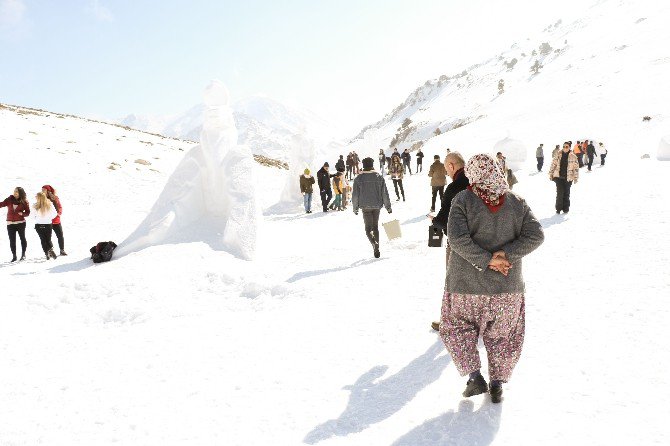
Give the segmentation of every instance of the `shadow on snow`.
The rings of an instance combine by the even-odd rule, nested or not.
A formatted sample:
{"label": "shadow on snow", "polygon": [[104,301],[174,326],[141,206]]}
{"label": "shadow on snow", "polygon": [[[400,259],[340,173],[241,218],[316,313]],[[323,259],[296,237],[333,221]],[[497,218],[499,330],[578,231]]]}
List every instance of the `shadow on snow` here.
{"label": "shadow on snow", "polygon": [[566,220],[566,217],[562,214],[556,214],[550,217],[541,219],[539,222],[544,230],[545,229],[546,229],[556,224],[557,224],[561,223]]}
{"label": "shadow on snow", "polygon": [[355,262],[348,266],[342,266],[340,267],[321,270],[308,271],[300,272],[295,274],[286,281],[288,283],[293,283],[300,280],[310,277],[326,274],[337,272],[370,264],[374,263],[379,261],[386,260],[386,258],[381,258],[379,259],[374,259],[360,260]]}
{"label": "shadow on snow", "polygon": [[384,421],[400,410],[416,396],[418,392],[433,382],[437,380],[450,361],[450,357],[446,355],[438,356],[445,351],[442,341],[438,340],[423,354],[409,363],[401,370],[392,376],[375,382],[379,378],[388,370],[388,366],[376,366],[365,373],[352,385],[343,388],[351,392],[347,406],[338,419],[329,420],[313,429],[305,438],[304,442],[314,444],[335,436],[344,436],[354,433],[361,432],[374,424]]}

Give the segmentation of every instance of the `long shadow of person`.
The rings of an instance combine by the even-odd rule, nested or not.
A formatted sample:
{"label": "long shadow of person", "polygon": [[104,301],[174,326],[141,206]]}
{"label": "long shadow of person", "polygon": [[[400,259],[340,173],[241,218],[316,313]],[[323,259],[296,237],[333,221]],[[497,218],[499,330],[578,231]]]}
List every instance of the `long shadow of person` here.
{"label": "long shadow of person", "polygon": [[477,411],[473,411],[474,403],[469,400],[461,400],[457,412],[449,411],[438,417],[427,421],[398,439],[392,446],[449,446],[453,445],[486,446],[492,443],[500,427],[502,412],[502,404],[494,404],[486,397],[485,401]]}
{"label": "long shadow of person", "polygon": [[305,436],[304,443],[315,444],[334,436],[343,436],[363,431],[371,425],[378,423],[388,418],[398,411],[415,397],[418,392],[433,382],[437,380],[450,361],[449,355],[437,356],[445,350],[441,341],[436,341],[424,354],[413,360],[397,373],[378,382],[373,382],[386,372],[388,366],[376,366],[365,373],[352,385],[343,388],[351,392],[350,398],[346,408],[338,419],[330,420],[318,426]]}
{"label": "long shadow of person", "polygon": [[556,224],[559,224],[566,220],[566,218],[564,214],[555,214],[553,216],[541,219],[539,222],[543,228],[544,229],[546,229]]}

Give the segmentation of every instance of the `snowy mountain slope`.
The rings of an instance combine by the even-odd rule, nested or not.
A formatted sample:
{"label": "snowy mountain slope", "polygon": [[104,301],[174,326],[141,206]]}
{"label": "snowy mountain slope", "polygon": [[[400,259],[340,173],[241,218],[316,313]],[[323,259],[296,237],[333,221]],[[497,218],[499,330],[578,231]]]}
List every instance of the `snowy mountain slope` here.
{"label": "snowy mountain slope", "polygon": [[[515,44],[507,51],[458,73],[427,81],[380,121],[364,128],[352,141],[354,148],[371,152],[374,148],[396,146],[401,149],[422,147],[442,154],[446,148],[486,148],[510,134],[534,147],[548,137],[560,139],[560,134],[569,133],[595,138],[612,128],[628,127],[630,123],[640,124],[628,142],[644,140],[646,144],[657,145],[660,137],[668,131],[666,105],[670,100],[670,89],[659,89],[670,74],[670,61],[661,42],[670,40],[666,19],[670,16],[670,7],[665,2],[604,0],[594,4],[586,15],[571,24],[558,20],[532,39]],[[640,119],[648,114],[653,119],[642,127]],[[526,124],[541,119],[544,124],[539,127]],[[488,131],[502,126],[503,131],[495,134]],[[536,74],[530,70],[537,63],[541,67]],[[503,93],[499,95],[499,83],[504,82]],[[560,119],[565,114],[569,115],[569,120]],[[481,134],[490,135],[488,139],[482,139]],[[555,127],[558,122],[565,127]]]}
{"label": "snowy mountain slope", "polygon": [[[330,124],[311,112],[290,107],[267,97],[255,96],[237,102],[233,105],[235,121],[239,132],[239,143],[248,145],[254,153],[284,161],[288,161],[292,138],[296,135],[303,135],[314,141],[320,152],[330,153],[327,148],[334,143],[338,130]],[[189,140],[197,140],[202,126],[203,104],[198,104],[182,114],[175,116],[154,117],[129,115],[120,122],[131,127]],[[341,143],[336,143],[335,147],[340,147]]]}

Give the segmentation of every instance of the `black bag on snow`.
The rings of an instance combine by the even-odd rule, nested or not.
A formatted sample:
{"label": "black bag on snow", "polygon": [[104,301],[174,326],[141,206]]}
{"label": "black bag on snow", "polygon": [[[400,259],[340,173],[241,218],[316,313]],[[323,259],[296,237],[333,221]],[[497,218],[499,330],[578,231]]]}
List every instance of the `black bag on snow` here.
{"label": "black bag on snow", "polygon": [[100,242],[98,243],[90,249],[92,259],[94,263],[98,263],[105,262],[111,260],[113,251],[117,246],[114,242],[110,241],[106,242]]}
{"label": "black bag on snow", "polygon": [[443,239],[443,231],[432,224],[429,228],[429,232],[428,247],[442,247]]}

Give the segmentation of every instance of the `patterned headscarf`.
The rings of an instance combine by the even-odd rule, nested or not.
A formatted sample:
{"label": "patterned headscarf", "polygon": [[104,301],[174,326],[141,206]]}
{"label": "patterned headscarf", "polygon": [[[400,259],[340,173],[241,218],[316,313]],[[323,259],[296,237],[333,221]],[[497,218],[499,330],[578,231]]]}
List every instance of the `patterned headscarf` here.
{"label": "patterned headscarf", "polygon": [[495,159],[486,154],[477,154],[470,158],[465,167],[465,175],[469,179],[472,191],[483,200],[486,205],[490,207],[495,207],[501,204],[501,199],[509,188],[506,178],[506,175],[501,166]]}

